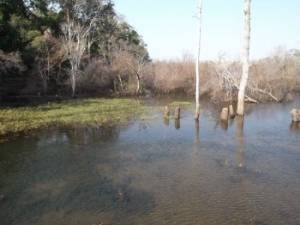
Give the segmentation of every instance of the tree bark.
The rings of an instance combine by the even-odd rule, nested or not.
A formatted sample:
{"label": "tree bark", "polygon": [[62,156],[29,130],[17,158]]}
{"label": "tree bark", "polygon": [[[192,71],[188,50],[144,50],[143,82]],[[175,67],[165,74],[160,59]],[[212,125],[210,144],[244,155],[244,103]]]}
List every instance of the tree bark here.
{"label": "tree bark", "polygon": [[196,59],[196,91],[195,96],[196,104],[195,115],[195,119],[199,119],[200,104],[199,99],[200,95],[199,91],[200,79],[200,58],[201,40],[201,33],[202,7],[202,0],[199,0],[198,10],[198,14],[197,17],[199,21],[198,34],[197,54]]}
{"label": "tree bark", "polygon": [[245,0],[244,7],[244,37],[243,58],[243,71],[242,76],[240,81],[240,85],[238,95],[237,114],[240,115],[244,115],[244,104],[245,90],[247,85],[249,70],[249,60],[250,40],[250,13],[250,4],[251,0]]}

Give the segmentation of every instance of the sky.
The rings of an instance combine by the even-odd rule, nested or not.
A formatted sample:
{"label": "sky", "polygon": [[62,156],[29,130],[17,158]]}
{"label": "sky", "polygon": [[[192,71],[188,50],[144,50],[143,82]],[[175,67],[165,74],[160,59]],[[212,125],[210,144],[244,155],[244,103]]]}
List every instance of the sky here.
{"label": "sky", "polygon": [[[163,60],[180,59],[187,54],[196,55],[197,49],[199,20],[196,17],[198,6],[198,0],[114,0],[115,8],[118,14],[124,16],[126,21],[137,31],[147,45],[148,52],[153,60]],[[273,54],[278,47],[282,47],[288,49],[300,48],[300,0],[251,0],[251,26],[250,59],[259,59]],[[240,59],[243,45],[244,15],[244,0],[203,0],[202,11],[202,27],[200,60],[217,60],[221,54],[228,59]]]}

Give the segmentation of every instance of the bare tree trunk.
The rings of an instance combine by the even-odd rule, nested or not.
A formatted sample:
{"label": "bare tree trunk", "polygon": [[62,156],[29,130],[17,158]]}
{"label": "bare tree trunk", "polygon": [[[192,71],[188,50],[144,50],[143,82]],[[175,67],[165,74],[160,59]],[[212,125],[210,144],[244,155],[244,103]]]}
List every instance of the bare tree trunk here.
{"label": "bare tree trunk", "polygon": [[71,16],[71,13],[77,13],[77,15],[81,15],[86,12],[90,5],[88,4],[84,5],[79,2],[72,1],[70,8],[66,12],[66,21],[61,24],[61,30],[63,31],[68,58],[71,65],[71,73],[72,97],[76,96],[75,95],[76,83],[76,77],[80,74],[80,70],[81,60],[86,49],[87,41],[89,47],[97,40],[89,36],[93,27],[94,23],[97,19],[97,16],[99,12],[101,5],[98,6],[96,10],[90,18],[88,24],[79,19],[74,18],[77,16]]}
{"label": "bare tree trunk", "polygon": [[136,94],[138,94],[138,93],[140,89],[140,77],[138,73],[136,72],[137,86]]}
{"label": "bare tree trunk", "polygon": [[77,71],[72,64],[71,73],[71,80],[72,94],[72,98],[76,97],[75,96],[76,88],[76,80],[75,76],[76,76],[75,74]]}
{"label": "bare tree trunk", "polygon": [[119,74],[118,77],[120,82],[121,88],[122,93],[123,91],[123,85],[122,80]]}
{"label": "bare tree trunk", "polygon": [[198,34],[197,54],[196,59],[196,91],[195,96],[196,104],[195,115],[195,119],[199,119],[200,104],[199,100],[200,92],[199,94],[200,76],[200,61],[199,63],[200,59],[201,40],[201,27],[202,9],[202,0],[199,0],[198,10],[198,14],[197,17],[199,21]]}
{"label": "bare tree trunk", "polygon": [[243,71],[242,76],[240,81],[240,85],[238,95],[237,114],[240,115],[244,115],[244,102],[245,90],[247,85],[249,70],[249,59],[250,39],[250,4],[251,0],[245,0],[244,7],[244,15],[245,13],[244,20],[244,37],[243,58]]}

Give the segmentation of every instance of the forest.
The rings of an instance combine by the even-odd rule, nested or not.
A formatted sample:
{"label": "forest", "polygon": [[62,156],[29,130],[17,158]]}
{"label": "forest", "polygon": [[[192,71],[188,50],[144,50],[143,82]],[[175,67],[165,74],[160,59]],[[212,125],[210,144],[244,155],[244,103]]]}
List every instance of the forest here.
{"label": "forest", "polygon": [[[58,96],[62,98],[93,96],[148,96],[152,94],[195,94],[195,58],[188,52],[178,59],[156,61],[151,59],[142,35],[121,16],[115,10],[113,1],[107,0],[0,0],[0,101],[11,101],[16,96]],[[296,49],[287,49],[279,46],[272,54],[265,58],[250,61],[249,78],[244,100],[251,102],[278,101],[288,101],[293,100],[293,95],[300,91],[300,51]],[[240,59],[234,60],[226,58],[226,54],[220,54],[217,61],[201,61],[200,68],[200,97],[207,97],[213,101],[219,100],[226,101],[237,99],[238,86],[242,70],[242,63]]]}

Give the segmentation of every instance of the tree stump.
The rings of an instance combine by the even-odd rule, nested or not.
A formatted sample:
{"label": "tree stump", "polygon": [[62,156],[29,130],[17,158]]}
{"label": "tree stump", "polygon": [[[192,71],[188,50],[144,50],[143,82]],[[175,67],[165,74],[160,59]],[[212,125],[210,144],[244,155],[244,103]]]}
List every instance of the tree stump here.
{"label": "tree stump", "polygon": [[164,117],[169,117],[170,113],[170,111],[169,106],[165,106],[164,109]]}
{"label": "tree stump", "polygon": [[292,121],[296,122],[300,121],[300,109],[292,109],[290,113],[291,113]]}
{"label": "tree stump", "polygon": [[229,114],[230,118],[234,118],[235,117],[235,113],[232,105],[229,105]]}
{"label": "tree stump", "polygon": [[228,108],[223,108],[221,114],[221,121],[227,121],[228,119]]}
{"label": "tree stump", "polygon": [[176,107],[175,110],[174,118],[176,119],[180,119],[180,107]]}

